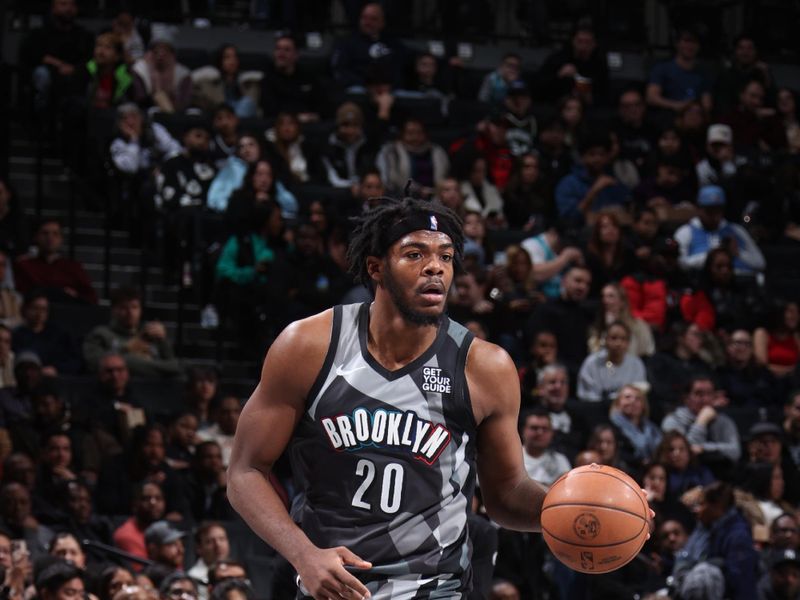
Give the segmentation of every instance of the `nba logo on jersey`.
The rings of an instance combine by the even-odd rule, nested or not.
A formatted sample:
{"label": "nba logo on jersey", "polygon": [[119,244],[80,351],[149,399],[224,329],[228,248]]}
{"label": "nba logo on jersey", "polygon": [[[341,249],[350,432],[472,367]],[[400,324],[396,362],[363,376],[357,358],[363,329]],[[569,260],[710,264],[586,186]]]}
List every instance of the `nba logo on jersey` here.
{"label": "nba logo on jersey", "polygon": [[430,230],[433,231],[438,231],[438,222],[437,218],[433,215],[431,215],[430,218]]}

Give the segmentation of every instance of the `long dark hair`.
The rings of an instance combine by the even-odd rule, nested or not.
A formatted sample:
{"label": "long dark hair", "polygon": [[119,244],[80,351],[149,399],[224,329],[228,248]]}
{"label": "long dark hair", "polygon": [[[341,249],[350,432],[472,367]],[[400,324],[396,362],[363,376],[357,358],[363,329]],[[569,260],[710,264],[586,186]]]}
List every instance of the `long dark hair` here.
{"label": "long dark hair", "polygon": [[275,170],[272,164],[266,159],[262,157],[249,166],[245,174],[242,185],[238,190],[244,195],[251,198],[255,197],[255,191],[253,181],[255,172],[259,164],[266,163],[270,168],[272,175],[272,182],[268,191],[271,199],[274,199],[277,192],[277,179]]}

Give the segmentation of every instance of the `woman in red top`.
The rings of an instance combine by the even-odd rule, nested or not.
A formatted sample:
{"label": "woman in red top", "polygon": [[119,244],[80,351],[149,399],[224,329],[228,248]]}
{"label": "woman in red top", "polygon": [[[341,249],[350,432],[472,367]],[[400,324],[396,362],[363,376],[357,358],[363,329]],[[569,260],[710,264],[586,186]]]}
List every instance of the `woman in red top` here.
{"label": "woman in red top", "polygon": [[779,302],[775,307],[770,320],[769,329],[762,327],[755,330],[753,338],[755,356],[758,363],[768,367],[772,373],[779,377],[787,375],[793,371],[797,365],[800,357],[800,312],[797,302]]}

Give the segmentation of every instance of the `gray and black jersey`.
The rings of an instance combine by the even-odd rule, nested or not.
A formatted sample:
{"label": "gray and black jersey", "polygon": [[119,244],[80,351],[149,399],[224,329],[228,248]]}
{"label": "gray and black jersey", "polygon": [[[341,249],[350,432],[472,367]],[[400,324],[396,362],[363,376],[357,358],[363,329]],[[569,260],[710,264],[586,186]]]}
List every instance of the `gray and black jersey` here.
{"label": "gray and black jersey", "polygon": [[374,565],[370,571],[356,573],[377,600],[405,598],[466,598],[471,576],[469,543],[466,522],[475,482],[476,427],[464,373],[467,352],[473,337],[464,327],[444,317],[434,342],[421,356],[399,370],[389,371],[376,361],[367,350],[370,303],[334,307],[331,342],[324,365],[308,396],[305,412],[296,429],[290,449],[293,470],[305,492],[305,501],[295,516],[312,542],[322,548],[345,546]]}

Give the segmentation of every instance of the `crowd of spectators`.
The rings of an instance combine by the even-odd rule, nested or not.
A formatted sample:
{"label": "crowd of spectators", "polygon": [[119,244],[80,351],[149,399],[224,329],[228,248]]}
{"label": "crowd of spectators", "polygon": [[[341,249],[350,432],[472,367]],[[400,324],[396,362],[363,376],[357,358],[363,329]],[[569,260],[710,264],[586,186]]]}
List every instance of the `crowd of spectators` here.
{"label": "crowd of spectators", "polygon": [[[369,300],[347,275],[348,217],[409,192],[458,211],[466,234],[464,269],[455,276],[448,312],[478,336],[503,346],[520,368],[521,429],[525,468],[546,486],[574,466],[596,462],[621,468],[641,482],[656,513],[651,537],[638,559],[614,573],[588,578],[568,570],[549,554],[540,536],[488,527],[477,498],[472,533],[476,556],[497,556],[475,568],[476,593],[493,598],[641,598],[665,588],[673,598],[794,599],[800,595],[800,279],[800,127],[795,90],[779,87],[750,34],[737,36],[725,66],[710,74],[699,66],[700,36],[689,27],[676,32],[673,57],[653,65],[648,81],[614,87],[603,47],[587,21],[534,72],[511,52],[465,98],[462,59],[412,51],[388,32],[380,3],[364,3],[355,31],[340,38],[324,70],[304,64],[296,36],[279,33],[265,65],[244,65],[235,43],[219,48],[213,63],[193,70],[182,64],[169,27],[140,28],[134,15],[124,10],[96,36],[78,24],[75,0],[54,0],[44,26],[29,33],[20,50],[20,76],[36,123],[59,142],[71,167],[89,178],[101,161],[112,169],[112,209],[141,251],[160,253],[166,275],[190,290],[202,308],[202,324],[236,342],[235,358],[256,362],[284,325],[338,303]],[[64,306],[96,306],[99,298],[82,264],[64,255],[62,224],[51,217],[30,225],[10,184],[0,180],[0,568],[8,598],[72,598],[90,591],[101,600],[293,597],[291,573],[275,556],[273,585],[253,590],[254,568],[233,533],[237,518],[225,496],[225,469],[243,400],[227,391],[216,369],[193,367],[175,353],[166,324],[150,318],[142,292],[122,286],[111,295],[109,321],[81,331],[50,313]],[[288,465],[279,464],[270,477],[288,507],[297,495]],[[112,114],[113,126],[100,136],[88,136],[86,124]]]}

